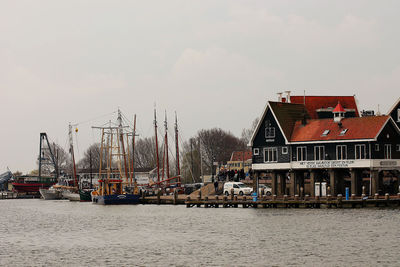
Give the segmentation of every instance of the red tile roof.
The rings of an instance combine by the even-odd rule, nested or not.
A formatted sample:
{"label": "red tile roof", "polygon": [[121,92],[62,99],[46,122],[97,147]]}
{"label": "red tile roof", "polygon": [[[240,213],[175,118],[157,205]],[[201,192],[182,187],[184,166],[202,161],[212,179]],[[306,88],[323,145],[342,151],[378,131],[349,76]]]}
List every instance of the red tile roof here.
{"label": "red tile roof", "polygon": [[[332,108],[336,106],[340,102],[344,109],[351,109],[355,110],[356,117],[360,117],[359,116],[358,108],[354,96],[305,96],[305,105],[307,110],[309,114],[312,119],[318,119],[317,110],[323,108]],[[304,96],[290,96],[291,103],[298,104],[304,104]]]}
{"label": "red tile roof", "polygon": [[[243,161],[243,151],[234,151],[231,156],[230,162],[231,161]],[[246,161],[252,158],[252,152],[250,151],[245,151],[244,154],[244,161]]]}
{"label": "red tile roof", "polygon": [[[324,141],[341,140],[368,139],[374,139],[390,117],[391,116],[371,116],[369,117],[364,117],[346,118],[341,120],[341,128],[338,123],[335,123],[333,119],[328,119],[308,120],[306,125],[302,125],[301,121],[296,121],[290,142]],[[329,129],[329,133],[325,136],[322,136],[323,132]],[[345,134],[340,134],[344,129],[348,129]]]}

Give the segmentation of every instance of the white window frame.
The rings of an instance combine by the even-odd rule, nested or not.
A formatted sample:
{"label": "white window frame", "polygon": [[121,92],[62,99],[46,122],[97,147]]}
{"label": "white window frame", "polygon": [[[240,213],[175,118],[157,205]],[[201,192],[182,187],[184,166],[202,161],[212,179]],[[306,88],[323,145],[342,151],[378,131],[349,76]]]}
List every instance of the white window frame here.
{"label": "white window frame", "polygon": [[[325,160],[325,147],[323,146],[315,146],[314,149],[314,160],[317,161],[321,161]],[[318,158],[317,155],[317,149],[318,151]],[[321,153],[322,150],[322,155]]]}
{"label": "white window frame", "polygon": [[[347,160],[347,146],[345,145],[337,145],[336,148],[336,159],[339,160]],[[342,157],[339,157],[339,149],[340,151],[340,156]]]}
{"label": "white window frame", "polygon": [[380,151],[380,144],[375,144],[375,151]]}
{"label": "white window frame", "polygon": [[296,148],[297,154],[296,153],[297,159],[296,157],[297,161],[306,161],[307,159],[307,147],[305,146],[300,146]]}
{"label": "white window frame", "polygon": [[288,154],[288,147],[282,147],[282,154]]}
{"label": "white window frame", "polygon": [[[356,144],[355,147],[355,159],[360,159],[358,160],[366,159],[366,145],[364,144]],[[364,152],[362,155],[362,148],[361,150],[362,146],[364,148]],[[360,157],[357,157],[357,152],[359,152]]]}
{"label": "white window frame", "polygon": [[384,147],[384,159],[391,159],[392,157],[392,147],[391,149],[392,145],[390,144],[385,144]]}
{"label": "white window frame", "polygon": [[269,127],[265,127],[265,138],[275,138],[275,127],[273,127],[267,126]]}
{"label": "white window frame", "polygon": [[264,162],[278,162],[278,151],[277,147],[267,147],[269,148],[264,148]]}
{"label": "white window frame", "polygon": [[256,156],[260,155],[259,154],[259,148],[254,148],[253,150],[253,154]]}

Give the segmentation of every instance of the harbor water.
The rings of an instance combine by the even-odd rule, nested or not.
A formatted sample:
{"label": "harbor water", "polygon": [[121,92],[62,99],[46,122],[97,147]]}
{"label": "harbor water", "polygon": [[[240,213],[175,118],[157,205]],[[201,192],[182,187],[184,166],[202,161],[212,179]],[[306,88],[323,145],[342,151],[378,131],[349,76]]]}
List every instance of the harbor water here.
{"label": "harbor water", "polygon": [[0,266],[118,266],[123,265],[138,266],[285,266],[289,265],[328,266],[395,266],[400,264],[400,256],[398,246],[400,239],[400,214],[398,209],[249,209],[236,208],[223,209],[187,208],[183,206],[130,205],[124,206],[103,206],[86,203],[63,201],[47,201],[36,199],[0,200]]}

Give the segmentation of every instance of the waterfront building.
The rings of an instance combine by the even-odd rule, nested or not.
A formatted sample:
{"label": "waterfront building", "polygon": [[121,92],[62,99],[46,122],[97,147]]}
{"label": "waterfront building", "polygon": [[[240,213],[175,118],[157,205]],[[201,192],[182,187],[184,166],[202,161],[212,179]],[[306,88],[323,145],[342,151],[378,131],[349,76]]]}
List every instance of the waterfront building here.
{"label": "waterfront building", "polygon": [[252,168],[256,177],[268,177],[273,193],[277,195],[300,195],[308,194],[312,196],[329,194],[333,195],[344,194],[347,186],[351,194],[359,195],[363,193],[371,195],[389,193],[394,194],[399,192],[400,150],[400,129],[397,123],[399,109],[400,101],[395,104],[388,115],[370,116],[360,116],[354,96],[289,96],[285,98],[280,97],[278,102],[269,101],[266,106],[249,144],[252,148]]}
{"label": "waterfront building", "polygon": [[227,170],[240,171],[242,168],[246,174],[250,171],[252,162],[252,152],[250,151],[236,151],[232,152],[231,157],[229,161],[227,161]]}

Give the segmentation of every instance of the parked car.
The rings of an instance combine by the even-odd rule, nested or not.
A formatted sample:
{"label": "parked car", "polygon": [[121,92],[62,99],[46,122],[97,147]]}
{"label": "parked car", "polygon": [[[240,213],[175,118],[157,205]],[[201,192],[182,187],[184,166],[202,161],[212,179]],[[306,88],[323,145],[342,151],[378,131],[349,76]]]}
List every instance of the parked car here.
{"label": "parked car", "polygon": [[261,196],[262,196],[262,188],[264,188],[264,195],[270,196],[271,194],[272,196],[272,188],[264,184],[259,184],[259,188],[258,195]]}
{"label": "parked car", "polygon": [[231,192],[232,187],[234,190],[234,195],[249,195],[252,193],[253,189],[253,188],[250,187],[241,182],[228,182],[224,184],[224,189],[223,191],[226,196],[228,196]]}

